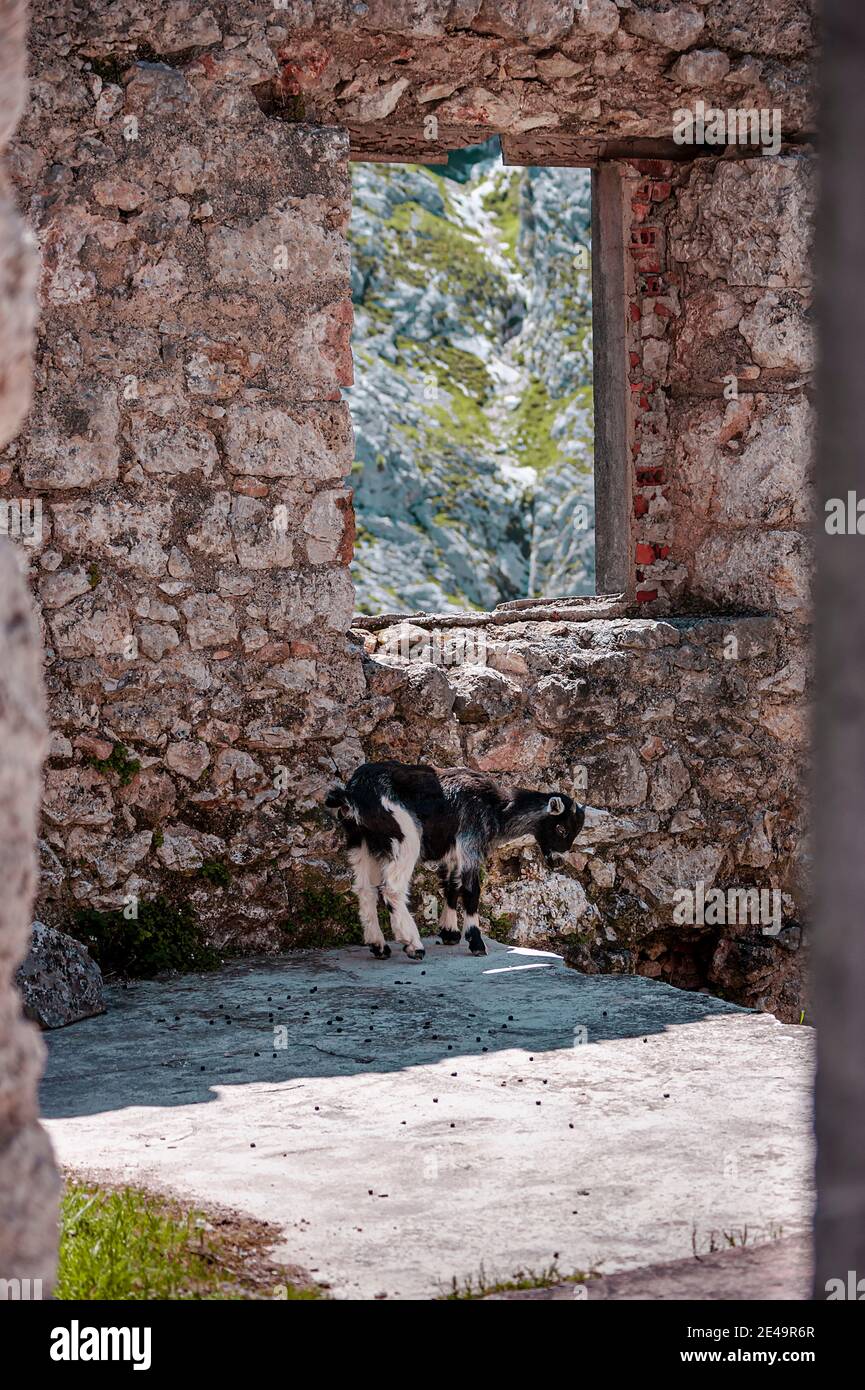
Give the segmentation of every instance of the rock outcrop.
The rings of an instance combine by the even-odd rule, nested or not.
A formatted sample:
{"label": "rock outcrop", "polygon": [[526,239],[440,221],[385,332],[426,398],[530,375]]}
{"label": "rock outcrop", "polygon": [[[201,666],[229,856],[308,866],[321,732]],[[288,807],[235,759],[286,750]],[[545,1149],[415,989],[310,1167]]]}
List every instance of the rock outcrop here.
{"label": "rock outcrop", "polygon": [[105,1011],[102,976],[99,967],[81,942],[40,922],[34,922],[29,950],[16,975],[16,984],[22,999],[26,1017],[45,1029],[60,1028]]}

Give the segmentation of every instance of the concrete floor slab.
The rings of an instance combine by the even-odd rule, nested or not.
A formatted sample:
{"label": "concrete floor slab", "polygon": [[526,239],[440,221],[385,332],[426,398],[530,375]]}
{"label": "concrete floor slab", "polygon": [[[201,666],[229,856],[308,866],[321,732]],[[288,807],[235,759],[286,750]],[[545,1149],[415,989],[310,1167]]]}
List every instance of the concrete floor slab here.
{"label": "concrete floor slab", "polygon": [[307,1267],[339,1297],[430,1297],[484,1269],[489,1280],[556,1263],[563,1274],[599,1268],[605,1274],[687,1257],[725,1232],[784,1235],[805,1231],[811,1218],[811,1030],[641,978],[581,975],[548,953],[497,946],[483,960],[431,942],[425,962],[374,961],[363,947],[236,962],[217,972],[108,989],[108,1014],[51,1034],[42,1106],[62,1163],[175,1192],[186,1200],[220,1202],[276,1224],[284,1235],[275,1257]]}

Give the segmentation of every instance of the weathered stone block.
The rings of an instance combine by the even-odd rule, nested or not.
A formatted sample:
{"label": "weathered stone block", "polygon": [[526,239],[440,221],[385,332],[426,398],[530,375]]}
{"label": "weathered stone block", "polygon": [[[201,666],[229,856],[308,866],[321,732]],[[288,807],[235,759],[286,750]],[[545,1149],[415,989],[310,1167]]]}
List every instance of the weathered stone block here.
{"label": "weathered stone block", "polygon": [[686,407],[676,418],[676,500],[682,511],[682,524],[693,526],[695,518],[714,524],[739,527],[751,524],[804,530],[810,519],[810,478],[813,447],[813,412],[804,394],[792,397],[759,395],[728,402],[715,399]]}
{"label": "weathered stone block", "polygon": [[28,488],[69,489],[86,487],[115,480],[119,472],[118,411],[117,403],[108,392],[84,388],[74,399],[58,404],[55,414],[34,420],[32,450],[28,452],[22,470],[23,481]]}
{"label": "weathered stone block", "polygon": [[[770,158],[736,161],[696,160],[687,188],[683,189],[670,228],[670,257],[712,280],[723,279],[730,286],[759,286],[769,288],[809,287],[811,280],[809,253],[814,200],[814,161],[806,156],[793,154]],[[748,235],[742,223],[747,217]]]}
{"label": "weathered stone block", "polygon": [[752,308],[739,321],[739,332],[748,344],[753,361],[762,368],[799,375],[811,372],[816,364],[816,344],[813,326],[807,312],[807,305],[799,293],[790,291],[779,293],[765,293],[758,298]]}
{"label": "weathered stone block", "polygon": [[337,480],[349,471],[353,459],[351,425],[347,406],[335,404],[277,407],[267,397],[250,404],[234,404],[228,410],[224,431],[224,450],[228,471],[238,475],[251,475],[261,478],[293,478],[299,481],[331,482]]}
{"label": "weathered stone block", "polygon": [[34,922],[29,951],[16,974],[16,984],[23,1001],[25,1016],[45,1030],[67,1026],[83,1019],[105,1012],[101,971],[84,945],[73,938],[39,922]]}

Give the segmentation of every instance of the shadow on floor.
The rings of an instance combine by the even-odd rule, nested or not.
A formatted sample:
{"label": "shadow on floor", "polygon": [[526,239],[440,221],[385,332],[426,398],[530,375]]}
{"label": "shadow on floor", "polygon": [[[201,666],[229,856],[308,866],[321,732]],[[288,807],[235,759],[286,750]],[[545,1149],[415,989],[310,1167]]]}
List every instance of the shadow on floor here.
{"label": "shadow on floor", "polygon": [[211,973],[110,987],[107,992],[108,1013],[47,1035],[49,1058],[42,1089],[42,1114],[48,1118],[89,1115],[136,1106],[187,1105],[217,1099],[215,1087],[244,1085],[284,1085],[315,1077],[383,1074],[489,1052],[513,1051],[515,1067],[545,1053],[657,1033],[719,1015],[742,1015],[748,1011],[703,994],[686,992],[637,976],[588,976],[569,969],[554,954],[489,943],[490,955],[480,959],[430,940],[426,961],[415,964],[396,954],[387,962],[375,962],[364,947],[243,960]]}

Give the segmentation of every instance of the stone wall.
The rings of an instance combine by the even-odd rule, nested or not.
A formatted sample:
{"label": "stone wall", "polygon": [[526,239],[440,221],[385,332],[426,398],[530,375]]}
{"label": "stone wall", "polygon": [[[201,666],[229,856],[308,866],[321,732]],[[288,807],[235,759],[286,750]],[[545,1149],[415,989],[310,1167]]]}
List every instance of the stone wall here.
{"label": "stone wall", "polygon": [[[414,624],[365,627],[366,675],[379,717],[364,743],[368,756],[471,765],[522,784],[564,789],[588,803],[586,827],[571,852],[550,872],[533,844],[501,852],[484,888],[482,914],[493,933],[522,943],[553,945],[582,970],[640,972],[689,989],[703,987],[796,1020],[806,1003],[801,946],[803,915],[807,907],[801,803],[804,770],[799,697],[795,690],[778,691],[792,658],[789,628],[779,617],[669,619],[585,618],[560,610],[555,621],[510,621],[466,629]],[[779,891],[781,920],[778,934],[721,924],[698,929],[674,924],[675,891],[697,885],[726,889],[748,886]],[[417,906],[432,912],[433,876],[419,890]],[[474,660],[457,664],[465,648]]]}
{"label": "stone wall", "polygon": [[[0,540],[0,893],[0,1280],[42,1281],[22,1284],[17,1292],[27,1296],[49,1295],[56,1262],[56,1217],[58,1180],[49,1142],[38,1122],[37,1088],[43,1061],[43,1047],[36,1028],[22,1018],[20,999],[13,985],[16,968],[27,952],[36,875],[35,841],[45,729],[36,626],[31,603],[13,551],[7,540]],[[30,353],[35,310],[33,249],[8,200],[3,172],[0,165],[0,444],[13,437],[27,407],[30,393]],[[25,6],[17,0],[0,0],[0,156],[25,98]]]}
{"label": "stone wall", "polygon": [[681,165],[656,160],[622,167],[630,269],[628,309],[636,601],[655,612],[733,608],[781,613],[795,627],[807,621],[809,610],[809,544],[813,415],[810,399],[815,355],[811,317],[812,279],[809,260],[815,196],[814,158],[806,151],[792,150],[783,156],[735,160],[703,158]]}
{"label": "stone wall", "polygon": [[302,805],[311,770],[346,732],[345,700],[361,692],[360,668],[344,652],[354,598],[347,570],[354,530],[349,494],[342,481],[352,462],[350,421],[339,388],[350,379],[347,143],[344,134],[270,121],[234,70],[241,61],[227,57],[228,80],[203,62],[182,68],[135,63],[120,86],[76,64],[39,65],[16,149],[16,172],[42,246],[43,277],[37,400],[26,431],[6,452],[6,495],[24,494],[42,501],[42,531],[30,547],[44,622],[53,740],[44,799],[45,906],[57,921],[76,903],[108,909],[194,874],[204,861],[231,860],[253,920],[272,916],[273,894],[258,908],[247,877],[285,848],[285,806]]}
{"label": "stone wall", "polygon": [[[319,799],[329,782],[373,754],[465,760],[535,785],[586,778],[591,830],[563,872],[544,882],[531,855],[503,859],[486,898],[499,929],[561,941],[584,968],[639,969],[799,1014],[800,982],[802,696],[806,680],[807,262],[813,45],[810,5],[696,4],[457,0],[416,4],[244,6],[91,2],[63,10],[36,0],[32,97],[12,158],[19,201],[41,240],[43,271],[37,401],[26,434],[0,456],[2,496],[40,501],[43,525],[27,546],[44,617],[53,740],[43,820],[43,918],[62,925],[80,905],[112,910],[154,894],[189,901],[218,945],[273,949],[355,925]],[[348,156],[427,159],[497,131],[512,162],[614,161],[622,176],[633,512],[633,592],[627,602],[504,611],[467,629],[484,637],[485,656],[461,669],[387,655],[405,645],[352,626],[350,424],[339,390],[349,381]],[[742,151],[673,158],[672,111],[695,100],[780,108],[786,145],[778,158]],[[787,893],[783,935],[673,931],[670,894],[678,883],[770,884]]]}
{"label": "stone wall", "polygon": [[517,163],[571,163],[577,150],[616,148],[624,141],[670,139],[673,111],[699,97],[709,106],[781,108],[786,138],[800,138],[815,128],[814,7],[810,0],[773,0],[772,5],[739,0],[458,0],[375,0],[361,6],[346,0],[289,0],[268,31],[280,68],[268,93],[275,107],[295,118],[338,123],[349,130],[354,151],[367,157],[409,158],[467,144],[494,131],[502,133],[506,157]]}

